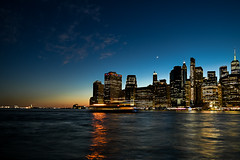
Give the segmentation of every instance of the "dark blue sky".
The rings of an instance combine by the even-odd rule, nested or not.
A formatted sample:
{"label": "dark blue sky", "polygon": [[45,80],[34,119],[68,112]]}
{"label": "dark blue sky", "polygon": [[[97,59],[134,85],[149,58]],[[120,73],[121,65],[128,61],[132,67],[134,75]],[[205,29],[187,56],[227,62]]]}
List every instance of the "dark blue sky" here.
{"label": "dark blue sky", "polygon": [[90,96],[92,96],[92,83],[96,80],[104,81],[104,72],[115,71],[123,76],[123,88],[128,74],[133,74],[137,75],[138,86],[146,86],[152,82],[152,73],[156,70],[159,79],[169,79],[169,72],[177,65],[181,65],[185,60],[189,70],[190,57],[196,58],[196,66],[202,66],[205,74],[210,70],[214,70],[218,73],[219,66],[227,65],[230,70],[230,63],[233,58],[233,49],[236,48],[238,58],[240,54],[240,18],[239,1],[227,0],[208,1],[202,0],[182,1],[164,0],[131,0],[112,1],[70,0],[20,0],[16,1],[10,0],[2,0],[0,4],[0,61],[1,87],[0,105],[27,105],[32,104],[36,106],[71,106],[75,103],[87,105]]}

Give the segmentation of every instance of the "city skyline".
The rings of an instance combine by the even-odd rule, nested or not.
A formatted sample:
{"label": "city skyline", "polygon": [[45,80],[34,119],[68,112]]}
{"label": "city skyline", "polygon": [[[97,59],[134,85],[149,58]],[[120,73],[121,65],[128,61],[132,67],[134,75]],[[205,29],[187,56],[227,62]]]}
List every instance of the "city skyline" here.
{"label": "city skyline", "polygon": [[207,78],[207,71],[216,71],[216,75],[219,80],[219,67],[226,66],[231,71],[231,62],[234,58],[234,48],[236,48],[237,60],[240,56],[240,24],[238,20],[240,13],[238,9],[239,1],[175,1],[113,1],[44,1],[40,0],[32,2],[23,0],[19,1],[0,1],[1,29],[0,36],[1,48],[0,46],[1,58],[0,64],[1,72],[1,86],[0,105],[15,105],[24,106],[33,104],[33,106],[72,107],[73,104],[88,105],[89,99],[92,95],[92,83],[97,80],[104,81],[103,74],[112,71],[122,74],[122,87],[123,89],[128,75],[136,75],[138,87],[143,87],[152,83],[152,75],[155,70],[159,79],[166,79],[169,85],[169,75],[174,66],[181,66],[184,61],[186,62],[188,79],[190,74],[190,57],[195,57],[196,65],[203,67],[203,76]]}
{"label": "city skyline", "polygon": [[93,83],[93,95],[89,100],[90,106],[99,105],[105,105],[109,106],[116,105],[127,105],[134,106],[140,109],[153,109],[162,110],[176,107],[185,109],[190,107],[199,108],[206,110],[221,110],[226,107],[229,109],[235,107],[239,108],[240,102],[240,64],[236,57],[236,51],[234,48],[234,58],[231,62],[231,70],[228,70],[226,65],[219,68],[219,82],[216,75],[216,71],[207,71],[207,77],[203,77],[203,69],[200,65],[196,67],[196,61],[192,56],[190,59],[190,74],[188,79],[187,72],[187,67],[184,61],[182,66],[174,66],[170,73],[170,81],[168,84],[165,79],[159,79],[157,74],[154,70],[152,77],[152,83],[144,87],[137,87],[137,79],[136,75],[127,75],[126,86],[122,88],[122,75],[116,72],[111,71],[104,74],[104,83],[98,80]]}

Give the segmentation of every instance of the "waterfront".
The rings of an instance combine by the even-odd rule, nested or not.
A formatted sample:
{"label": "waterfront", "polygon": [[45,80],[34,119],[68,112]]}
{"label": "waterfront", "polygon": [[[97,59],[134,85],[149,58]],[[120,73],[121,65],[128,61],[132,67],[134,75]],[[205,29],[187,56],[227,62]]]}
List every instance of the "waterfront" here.
{"label": "waterfront", "polygon": [[137,113],[122,114],[114,113],[90,113],[86,111],[76,110],[22,110],[0,110],[0,126],[1,130],[0,134],[1,144],[0,152],[3,159],[120,159],[217,159],[239,159],[240,153],[240,112],[212,112],[208,111],[198,112],[169,112],[149,111]]}

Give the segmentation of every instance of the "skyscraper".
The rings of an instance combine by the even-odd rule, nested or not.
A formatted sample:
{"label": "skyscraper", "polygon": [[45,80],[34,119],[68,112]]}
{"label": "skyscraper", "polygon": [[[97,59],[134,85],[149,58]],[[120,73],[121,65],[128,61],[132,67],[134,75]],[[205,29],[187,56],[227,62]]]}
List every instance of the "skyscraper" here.
{"label": "skyscraper", "polygon": [[125,89],[125,100],[128,101],[134,101],[135,99],[135,93],[137,86],[137,84],[136,75],[128,75],[127,77]]}
{"label": "skyscraper", "polygon": [[234,59],[231,63],[231,74],[240,74],[240,69],[239,62],[236,58],[236,51],[234,48]]}
{"label": "skyscraper", "polygon": [[153,86],[157,81],[157,74],[154,70],[153,77]]}
{"label": "skyscraper", "polygon": [[182,66],[181,73],[181,79],[182,77],[181,87],[184,88],[185,83],[187,79],[187,67],[184,61]]}
{"label": "skyscraper", "polygon": [[95,104],[102,104],[104,103],[103,99],[104,101],[104,85],[100,82],[102,81],[95,81],[93,84],[93,97],[91,97],[90,101],[90,105]]}
{"label": "skyscraper", "polygon": [[217,86],[217,78],[215,72],[216,71],[208,71],[207,74],[208,77],[207,80],[208,85],[213,85]]}
{"label": "skyscraper", "polygon": [[240,106],[240,74],[231,74],[227,76],[222,78],[221,82],[222,94],[222,103],[224,107],[239,106]]}
{"label": "skyscraper", "polygon": [[142,108],[146,108],[153,107],[153,90],[151,85],[150,85],[146,87],[141,87],[136,89],[136,106]]}
{"label": "skyscraper", "polygon": [[190,96],[191,102],[189,103],[194,104],[195,102],[195,59],[191,57],[190,60],[190,84],[191,88],[190,90],[190,94],[191,98]]}
{"label": "skyscraper", "polygon": [[190,107],[191,103],[190,105],[191,99],[191,88],[190,79],[187,79],[185,83],[185,88],[184,86],[185,93],[184,98],[185,96],[185,106]]}
{"label": "skyscraper", "polygon": [[202,105],[202,93],[201,89],[203,81],[203,71],[202,67],[196,67],[195,70],[195,96],[194,100],[195,98],[194,106],[198,106],[201,107]]}
{"label": "skyscraper", "polygon": [[181,86],[182,82],[182,78],[181,73],[182,69],[181,66],[175,66],[173,70],[170,73],[170,78],[171,94],[171,102],[172,106],[180,106],[184,104],[182,104],[183,102],[182,88]]}
{"label": "skyscraper", "polygon": [[115,72],[108,72],[110,73],[105,73],[104,91],[104,99],[105,103],[111,103],[115,101],[117,101],[121,98],[122,90],[122,75],[118,74]]}
{"label": "skyscraper", "polygon": [[154,95],[153,101],[154,99],[154,104],[155,108],[159,108],[160,110],[160,108],[169,107],[170,105],[170,97],[167,95],[169,95],[168,91],[169,92],[168,86],[166,82],[166,79],[163,79],[159,81],[153,86],[154,88],[154,93],[153,97]]}
{"label": "skyscraper", "polygon": [[227,70],[227,66],[221,66],[219,69],[219,77],[220,79],[230,74],[229,73]]}
{"label": "skyscraper", "polygon": [[[239,106],[240,106],[240,75],[239,62],[236,58],[236,51],[234,48],[234,59],[231,63],[231,74],[226,75],[221,77],[220,80],[221,88],[222,100],[222,104],[224,107]],[[224,69],[225,72],[226,68],[227,67],[220,67],[220,71]]]}
{"label": "skyscraper", "polygon": [[204,107],[208,108],[219,107],[220,103],[219,96],[219,87],[217,83],[217,78],[215,74],[215,71],[209,71],[207,72],[208,76],[206,79],[204,79],[202,86],[202,96]]}

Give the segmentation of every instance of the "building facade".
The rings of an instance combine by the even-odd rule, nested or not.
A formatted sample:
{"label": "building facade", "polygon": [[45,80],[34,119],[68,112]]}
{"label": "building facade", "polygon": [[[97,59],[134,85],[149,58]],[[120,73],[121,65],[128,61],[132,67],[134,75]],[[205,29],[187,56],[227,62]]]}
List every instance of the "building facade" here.
{"label": "building facade", "polygon": [[191,105],[194,105],[195,101],[195,91],[196,93],[195,86],[195,60],[194,58],[190,58],[190,86],[191,84],[190,93],[190,97],[191,95],[190,99],[191,99],[190,101]]}
{"label": "building facade", "polygon": [[[227,107],[240,106],[240,75],[239,62],[236,58],[236,52],[234,48],[234,58],[232,62],[231,63],[231,74],[226,74],[221,76],[220,78],[220,82],[222,98],[221,100],[222,106]],[[222,67],[220,67],[220,70],[222,70]],[[225,72],[227,72],[226,70]]]}
{"label": "building facade", "polygon": [[93,97],[91,97],[90,101],[90,105],[95,104],[103,104],[104,102],[104,85],[100,82],[102,81],[95,81],[93,84]]}
{"label": "building facade", "polygon": [[219,79],[220,79],[230,74],[229,73],[227,70],[227,66],[221,66],[219,69]]}
{"label": "building facade", "polygon": [[220,107],[219,94],[219,87],[217,82],[217,78],[215,74],[215,71],[208,71],[208,77],[204,79],[202,86],[202,92],[203,106],[205,106],[207,108],[215,109]]}
{"label": "building facade", "polygon": [[142,108],[147,108],[155,106],[153,104],[153,87],[154,86],[150,85],[146,87],[140,87],[136,89],[136,99],[135,103],[137,107]]}
{"label": "building facade", "polygon": [[159,109],[162,108],[170,107],[170,98],[169,94],[170,95],[167,83],[166,84],[166,79],[162,79],[155,83],[154,88],[154,95],[153,99],[154,107],[159,108]]}
{"label": "building facade", "polygon": [[137,85],[136,75],[128,75],[127,77],[125,89],[125,101],[130,103],[134,103],[136,91]]}
{"label": "building facade", "polygon": [[202,93],[201,89],[203,81],[203,71],[202,67],[196,67],[195,70],[195,96],[194,100],[195,98],[194,106],[199,107],[203,106],[202,105]]}
{"label": "building facade", "polygon": [[109,73],[105,73],[104,80],[104,101],[106,104],[115,102],[120,100],[121,98],[122,100],[122,75],[115,72],[107,72]]}
{"label": "building facade", "polygon": [[191,83],[190,79],[187,79],[185,83],[185,88],[184,86],[185,92],[185,105],[186,107],[190,107],[191,105]]}
{"label": "building facade", "polygon": [[236,58],[236,51],[234,48],[234,59],[231,63],[231,74],[240,74],[240,69],[239,62]]}
{"label": "building facade", "polygon": [[173,70],[170,73],[170,84],[171,88],[170,92],[171,100],[171,105],[175,107],[176,106],[185,106],[184,95],[182,85],[182,70],[181,66],[175,66]]}

